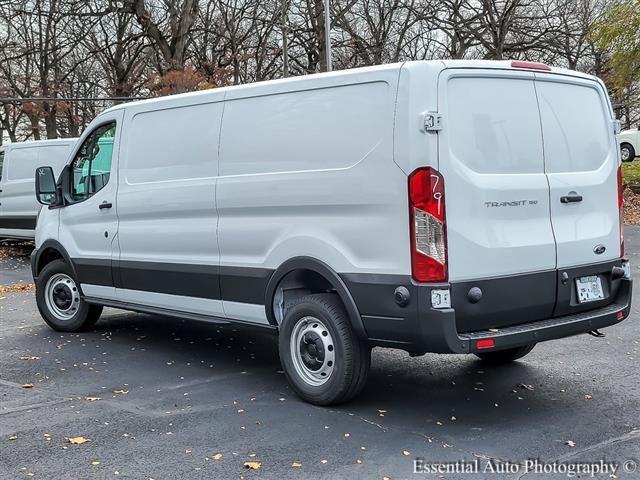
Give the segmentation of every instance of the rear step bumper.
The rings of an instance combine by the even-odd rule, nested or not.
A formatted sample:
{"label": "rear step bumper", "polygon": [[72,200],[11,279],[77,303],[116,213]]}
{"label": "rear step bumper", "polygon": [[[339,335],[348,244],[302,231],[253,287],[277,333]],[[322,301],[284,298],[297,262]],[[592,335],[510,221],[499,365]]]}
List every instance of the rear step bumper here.
{"label": "rear step bumper", "polygon": [[[613,303],[606,306],[583,312],[496,329],[464,333],[459,333],[456,329],[455,314],[453,310],[443,311],[441,315],[429,315],[432,319],[426,320],[430,325],[426,325],[422,322],[425,341],[425,351],[433,351],[443,353],[474,353],[479,351],[486,352],[512,348],[526,345],[585,333],[619,323],[629,315],[631,303],[632,280],[623,278]],[[489,348],[477,348],[480,340],[493,340],[493,346]]]}
{"label": "rear step bumper", "polygon": [[[496,331],[481,331],[458,335],[461,341],[468,342],[468,352],[474,353],[480,350],[488,351],[491,349],[477,349],[478,340],[485,340],[490,339],[494,340],[493,350],[500,349],[506,349],[543,341],[570,336],[603,328],[620,322],[628,316],[630,308],[630,294],[626,294],[626,302],[622,304],[614,303],[598,309],[535,322],[528,323],[500,329]],[[623,282],[622,290],[631,290],[631,280]]]}
{"label": "rear step bumper", "polygon": [[[588,304],[577,305],[583,311],[550,317],[546,316],[514,325],[506,325],[493,329],[482,328],[476,331],[466,331],[460,328],[460,312],[455,308],[433,309],[431,303],[431,289],[451,288],[451,284],[431,285],[418,285],[408,282],[402,282],[402,277],[378,276],[374,278],[358,276],[344,275],[344,279],[360,312],[369,343],[374,346],[383,346],[402,349],[414,354],[422,354],[427,352],[446,353],[471,353],[507,349],[589,332],[619,323],[629,315],[632,295],[632,280],[625,278],[615,280],[615,284],[604,282],[610,294],[604,306],[601,302],[588,311]],[[412,301],[404,308],[389,300],[398,285],[404,285],[410,293]],[[478,348],[478,342],[483,341],[480,346],[493,345],[489,348]],[[587,272],[601,267],[585,267]],[[513,314],[512,319],[523,318],[518,314]],[[484,315],[491,317],[492,313],[490,309]],[[572,280],[566,288],[571,290]],[[581,276],[584,269],[577,269]],[[566,297],[567,306],[571,300]]]}

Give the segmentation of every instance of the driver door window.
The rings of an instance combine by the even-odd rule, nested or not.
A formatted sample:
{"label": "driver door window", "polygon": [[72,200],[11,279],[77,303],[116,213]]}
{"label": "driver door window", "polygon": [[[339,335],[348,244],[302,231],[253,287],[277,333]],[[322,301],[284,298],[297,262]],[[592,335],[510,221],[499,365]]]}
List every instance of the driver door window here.
{"label": "driver door window", "polygon": [[74,201],[81,201],[90,197],[103,188],[109,180],[110,175],[116,126],[116,122],[110,122],[95,129],[86,139],[71,164],[71,195]]}

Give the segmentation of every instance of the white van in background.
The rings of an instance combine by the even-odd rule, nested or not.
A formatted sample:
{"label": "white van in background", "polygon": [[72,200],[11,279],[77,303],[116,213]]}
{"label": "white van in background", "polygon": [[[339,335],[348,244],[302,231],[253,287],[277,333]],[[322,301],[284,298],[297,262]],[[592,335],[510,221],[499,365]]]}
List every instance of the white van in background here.
{"label": "white van in background", "polygon": [[637,128],[623,131],[619,133],[618,139],[620,144],[621,158],[623,162],[630,162],[634,160],[636,156],[640,155],[640,125]]}
{"label": "white van in background", "polygon": [[57,179],[49,168],[38,169],[36,190],[41,202],[49,205],[39,216],[32,265],[38,307],[45,321],[55,330],[76,331],[92,327],[106,306],[216,323],[235,323],[261,327],[278,335],[281,363],[292,388],[308,402],[325,405],[349,400],[365,386],[372,346],[401,348],[416,356],[428,352],[475,354],[485,362],[510,362],[527,354],[539,342],[588,332],[620,322],[629,315],[632,283],[623,248],[621,179],[615,120],[604,85],[596,77],[526,61],[427,61],[350,70],[205,91],[124,104],[106,110],[89,125],[71,154],[71,162]]}
{"label": "white van in background", "polygon": [[46,140],[7,144],[0,147],[0,239],[8,238],[13,239],[34,239],[35,235],[36,218],[41,206],[35,198],[34,183],[34,175],[36,168],[42,165],[48,165],[53,168],[54,174],[58,175],[66,163],[71,148],[77,140],[75,137],[66,139]]}

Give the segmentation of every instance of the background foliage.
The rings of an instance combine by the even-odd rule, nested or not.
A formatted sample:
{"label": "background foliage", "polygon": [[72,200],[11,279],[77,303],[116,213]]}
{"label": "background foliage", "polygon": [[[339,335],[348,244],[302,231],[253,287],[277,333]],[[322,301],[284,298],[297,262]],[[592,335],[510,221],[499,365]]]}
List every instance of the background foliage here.
{"label": "background foliage", "polygon": [[[97,112],[119,100],[94,100],[106,97],[126,98],[155,96],[317,72],[325,70],[323,0],[11,0],[0,3],[0,139],[20,140],[77,136]],[[342,69],[406,60],[450,58],[537,60],[598,75],[607,82],[618,115],[626,129],[640,123],[640,0],[332,0],[331,5],[334,69]]]}

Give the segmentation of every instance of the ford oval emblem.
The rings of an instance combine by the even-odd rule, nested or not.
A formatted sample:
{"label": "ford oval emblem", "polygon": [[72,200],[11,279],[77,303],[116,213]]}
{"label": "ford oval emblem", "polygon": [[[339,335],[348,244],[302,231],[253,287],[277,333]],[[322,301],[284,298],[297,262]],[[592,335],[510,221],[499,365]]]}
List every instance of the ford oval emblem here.
{"label": "ford oval emblem", "polygon": [[606,251],[606,247],[604,245],[598,244],[600,245],[595,246],[593,250],[596,255],[600,255],[604,253]]}

